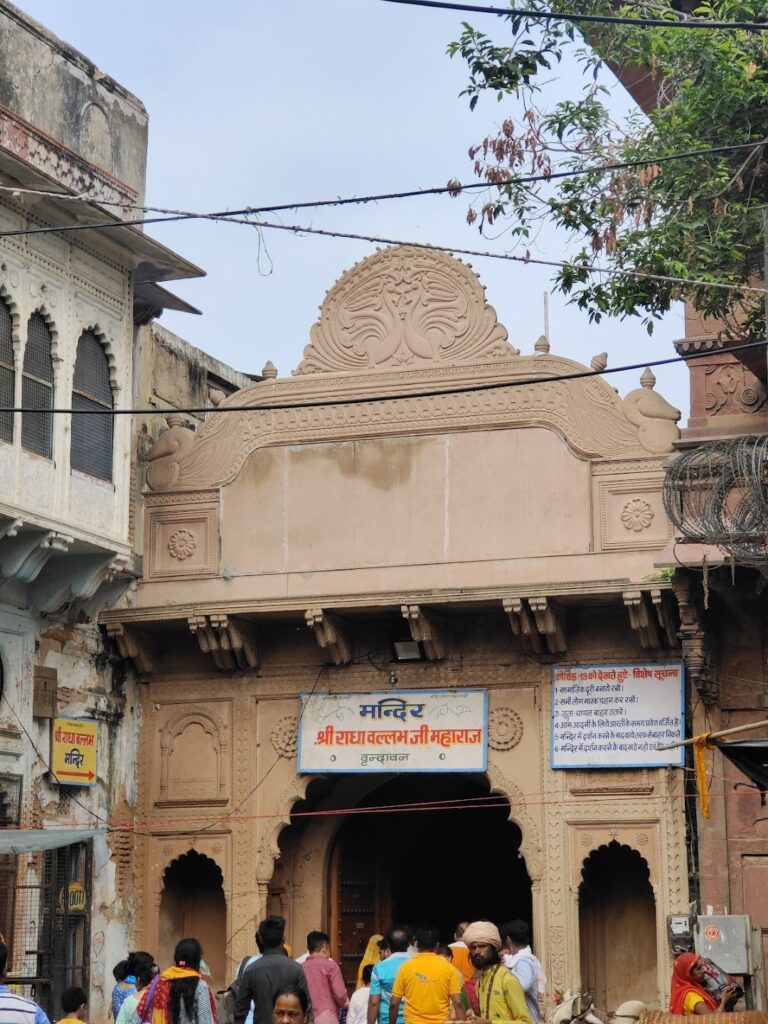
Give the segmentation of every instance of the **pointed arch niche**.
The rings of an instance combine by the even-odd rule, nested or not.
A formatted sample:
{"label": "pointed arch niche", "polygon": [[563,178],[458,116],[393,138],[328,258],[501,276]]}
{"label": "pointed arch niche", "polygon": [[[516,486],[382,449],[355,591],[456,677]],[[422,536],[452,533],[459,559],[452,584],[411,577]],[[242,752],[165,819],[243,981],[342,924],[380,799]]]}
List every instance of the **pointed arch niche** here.
{"label": "pointed arch niche", "polygon": [[591,992],[597,1005],[612,1011],[629,996],[654,1006],[658,999],[657,926],[655,901],[649,864],[639,852],[614,838],[595,849],[583,860],[578,895],[578,916],[581,982],[582,990]]}
{"label": "pointed arch niche", "polygon": [[193,848],[172,861],[165,869],[159,907],[158,962],[163,965],[172,964],[174,948],[182,937],[195,937],[201,944],[211,972],[213,991],[224,988],[228,983],[226,960],[227,933],[227,907],[223,884],[223,873],[217,862]]}

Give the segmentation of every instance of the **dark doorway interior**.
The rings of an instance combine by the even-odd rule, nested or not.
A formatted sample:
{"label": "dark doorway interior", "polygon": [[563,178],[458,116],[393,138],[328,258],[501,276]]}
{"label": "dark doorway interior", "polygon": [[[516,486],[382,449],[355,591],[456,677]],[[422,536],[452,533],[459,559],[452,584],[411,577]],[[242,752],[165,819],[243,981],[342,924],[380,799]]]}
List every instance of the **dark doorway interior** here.
{"label": "dark doorway interior", "polygon": [[[584,864],[579,894],[579,909],[582,989],[593,994],[596,1005],[611,1011],[631,994],[631,998],[643,1000],[649,1007],[658,1005],[657,961],[656,956],[656,910],[647,863],[637,851],[615,841],[592,852]],[[626,941],[631,935],[644,937],[642,941]]]}
{"label": "dark doorway interior", "polygon": [[[331,866],[330,892],[337,894],[336,907],[331,908],[332,924],[345,979],[351,982],[370,934],[384,932],[393,921],[415,925],[426,921],[438,925],[445,940],[450,942],[457,921],[485,918],[501,923],[517,916],[531,922],[531,887],[524,860],[518,855],[522,837],[519,827],[509,820],[510,804],[498,795],[490,796],[488,781],[481,775],[406,775],[386,781],[360,802],[359,807],[383,808],[379,812],[351,814],[338,832]],[[409,810],[401,805],[421,805],[418,810]]]}
{"label": "dark doorway interior", "polygon": [[184,936],[195,936],[200,942],[212,975],[212,989],[222,989],[228,982],[225,959],[226,937],[226,903],[222,885],[223,877],[220,867],[209,858],[192,850],[171,862],[164,875],[164,887],[161,895],[159,921],[160,926],[158,962],[165,965],[172,963],[175,944]]}

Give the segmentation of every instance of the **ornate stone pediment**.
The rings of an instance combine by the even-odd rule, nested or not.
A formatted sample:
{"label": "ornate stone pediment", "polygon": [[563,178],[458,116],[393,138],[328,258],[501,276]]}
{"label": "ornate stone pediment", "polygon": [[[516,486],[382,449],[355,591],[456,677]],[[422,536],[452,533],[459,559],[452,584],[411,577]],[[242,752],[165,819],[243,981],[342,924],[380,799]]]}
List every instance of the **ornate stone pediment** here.
{"label": "ornate stone pediment", "polygon": [[507,330],[498,322],[495,310],[486,303],[484,289],[474,272],[460,261],[440,251],[410,246],[400,246],[381,250],[344,273],[326,296],[319,321],[311,328],[312,343],[305,348],[303,361],[294,373],[301,374],[407,367],[414,368],[442,363],[471,362],[488,358],[507,358],[520,354],[507,341]]}

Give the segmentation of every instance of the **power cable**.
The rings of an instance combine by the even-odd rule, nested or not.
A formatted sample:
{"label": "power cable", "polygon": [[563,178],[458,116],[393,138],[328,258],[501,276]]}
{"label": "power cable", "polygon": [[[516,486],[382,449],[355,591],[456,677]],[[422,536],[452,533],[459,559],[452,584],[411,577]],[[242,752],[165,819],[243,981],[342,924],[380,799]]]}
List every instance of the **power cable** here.
{"label": "power cable", "polygon": [[[365,806],[356,805],[305,811],[289,810],[290,818],[295,820],[346,816],[433,812],[509,808],[509,799],[500,794],[490,794],[441,800]],[[593,794],[592,798],[598,806],[620,800],[631,803],[640,800],[656,803],[662,800],[670,802],[680,799],[695,801],[699,795],[685,787],[695,773],[693,769],[683,766],[671,765],[667,766],[652,766],[651,770],[669,767],[684,774],[682,788],[659,787],[652,792],[640,794],[620,793]],[[543,790],[525,793],[525,808],[565,806],[572,803],[572,798],[546,794]],[[265,821],[283,819],[284,811],[271,811],[267,813],[237,816],[228,815],[214,823]],[[184,824],[197,819],[201,815],[188,815],[184,817],[164,817],[153,820],[156,828],[154,833],[137,833],[143,835],[159,835],[169,825],[176,823]],[[743,789],[725,788],[721,798],[740,801],[753,795],[755,791],[745,784]],[[173,829],[173,834],[179,836],[199,835],[202,829]],[[134,831],[130,826],[112,825],[114,831]],[[387,774],[401,778],[409,773],[392,772]],[[733,786],[733,779],[724,779],[726,787]],[[302,802],[305,798],[297,796],[296,803]]]}
{"label": "power cable", "polygon": [[511,177],[494,182],[453,183],[449,185],[368,195],[248,207],[237,210],[204,213],[184,210],[107,201],[83,193],[75,194],[29,189],[6,185],[0,186],[0,192],[79,202],[101,206],[114,206],[124,210],[137,210],[164,215],[157,218],[134,220],[101,222],[26,229],[10,229],[0,232],[0,237],[17,237],[29,233],[116,228],[193,219],[207,219],[218,221],[250,215],[283,212],[294,210],[355,205],[424,196],[447,194],[456,195],[465,191],[504,187],[517,184],[532,184],[597,173],[606,173],[749,149],[756,149],[765,145],[766,140],[755,142],[720,146],[575,169]]}
{"label": "power cable", "polygon": [[487,6],[478,6],[442,0],[382,0],[389,3],[437,9],[442,9],[509,17],[529,18],[544,21],[560,21],[591,24],[606,24],[646,28],[694,29],[738,31],[768,31],[768,22],[732,22],[690,19],[632,18],[618,16],[582,14]]}
{"label": "power cable", "polygon": [[765,347],[768,343],[768,339],[731,346],[723,346],[678,356],[601,369],[587,369],[568,374],[559,374],[516,379],[503,382],[492,382],[406,392],[395,395],[383,395],[370,399],[359,397],[345,397],[324,401],[280,402],[257,405],[233,405],[214,407],[196,407],[161,410],[157,408],[121,408],[109,410],[58,408],[48,409],[37,407],[0,407],[0,413],[34,413],[44,415],[62,414],[81,415],[156,415],[163,411],[177,413],[214,415],[223,413],[266,412],[299,409],[310,409],[362,404],[368,401],[375,403],[427,398],[547,384],[639,370],[711,357],[715,352],[734,353]]}
{"label": "power cable", "polygon": [[407,246],[445,252],[453,254],[510,261],[516,263],[558,267],[580,272],[634,277],[640,279],[653,280],[692,287],[703,287],[766,295],[765,288],[701,279],[677,277],[635,270],[604,267],[587,264],[576,264],[566,261],[547,260],[528,256],[515,256],[508,253],[495,253],[487,251],[445,246],[397,239],[295,225],[279,224],[264,221],[238,220],[232,222],[248,224],[254,227],[285,231],[299,235],[304,234],[363,241],[394,246]]}

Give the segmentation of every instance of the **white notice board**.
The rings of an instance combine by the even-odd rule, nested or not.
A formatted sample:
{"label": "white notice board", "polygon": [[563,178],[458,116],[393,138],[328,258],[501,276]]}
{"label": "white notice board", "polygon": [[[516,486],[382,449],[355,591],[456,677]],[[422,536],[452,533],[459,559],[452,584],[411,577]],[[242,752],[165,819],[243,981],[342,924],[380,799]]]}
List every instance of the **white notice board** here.
{"label": "white notice board", "polygon": [[551,728],[551,768],[610,768],[680,766],[684,763],[684,747],[661,752],[654,748],[684,738],[684,684],[683,665],[679,662],[637,664],[557,665],[553,667],[552,721]]}
{"label": "white notice board", "polygon": [[381,692],[336,694],[302,694],[298,730],[298,772],[481,772],[486,770],[487,746],[487,692],[483,690],[417,691],[390,690]]}

